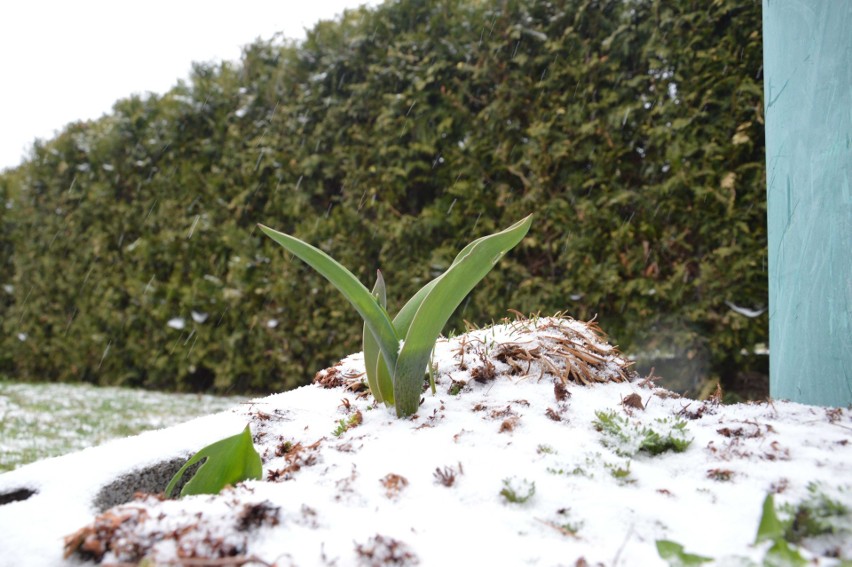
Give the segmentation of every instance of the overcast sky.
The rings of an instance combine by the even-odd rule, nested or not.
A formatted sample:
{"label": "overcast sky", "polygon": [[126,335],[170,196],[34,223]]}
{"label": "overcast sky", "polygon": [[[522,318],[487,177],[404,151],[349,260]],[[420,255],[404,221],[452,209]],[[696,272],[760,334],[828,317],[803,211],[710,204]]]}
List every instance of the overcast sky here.
{"label": "overcast sky", "polygon": [[135,93],[164,93],[180,79],[188,77],[192,61],[238,60],[243,46],[258,38],[269,39],[278,31],[291,38],[304,38],[304,29],[323,19],[332,19],[346,8],[380,4],[379,0],[152,0],[131,3],[121,0],[20,0],[4,2],[0,11],[0,170],[20,164],[36,138],[49,139],[71,121],[97,118],[110,111],[114,102]]}

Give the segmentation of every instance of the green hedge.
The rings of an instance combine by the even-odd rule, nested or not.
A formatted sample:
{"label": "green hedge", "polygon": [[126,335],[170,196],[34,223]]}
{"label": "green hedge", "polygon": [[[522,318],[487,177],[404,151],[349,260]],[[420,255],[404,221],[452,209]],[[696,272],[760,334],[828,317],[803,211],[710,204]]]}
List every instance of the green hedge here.
{"label": "green hedge", "polygon": [[473,292],[450,324],[483,323],[506,316],[508,308],[549,313],[561,309],[578,318],[596,317],[615,342],[631,352],[674,351],[708,357],[717,376],[749,363],[740,353],[767,339],[767,315],[750,319],[734,312],[725,302],[757,308],[767,302],[760,3],[754,0],[682,1],[404,0],[346,13],[340,21],[318,23],[302,44],[260,41],[246,48],[240,65],[195,65],[190,80],[164,95],[123,99],[101,120],[69,125],[55,139],[36,144],[27,163],[0,176],[2,238],[3,294],[3,368],[23,380],[73,380],[179,390],[274,391],[305,383],[315,371],[360,348],[358,317],[324,281],[257,233],[258,221],[316,243],[370,284],[380,266],[389,284],[389,303],[396,305],[445,267],[464,243],[536,212],[531,235]]}

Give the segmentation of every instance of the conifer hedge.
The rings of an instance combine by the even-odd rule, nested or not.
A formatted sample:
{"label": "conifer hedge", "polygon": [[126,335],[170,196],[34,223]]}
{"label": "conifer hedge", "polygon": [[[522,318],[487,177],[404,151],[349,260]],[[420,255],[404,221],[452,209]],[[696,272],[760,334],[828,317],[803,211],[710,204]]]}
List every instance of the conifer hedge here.
{"label": "conifer hedge", "polygon": [[239,64],[195,65],[190,80],[161,95],[121,99],[101,120],[71,124],[52,140],[36,143],[26,164],[1,176],[0,305],[3,331],[0,370],[23,380],[83,381],[176,390],[275,391],[303,384],[319,369],[360,348],[358,316],[322,279],[259,234],[254,223],[262,222],[320,246],[371,286],[376,267],[382,267],[394,307],[448,265],[462,244],[535,212],[531,234],[470,296],[451,322],[454,328],[501,318],[511,309],[597,318],[602,326],[628,353],[662,351],[709,357],[712,373],[723,378],[751,360],[743,354],[767,339],[767,316],[746,317],[729,306],[763,307],[767,299],[760,1],[568,0],[398,0],[373,9],[350,10],[339,21],[319,23],[300,45],[276,39],[248,45]]}

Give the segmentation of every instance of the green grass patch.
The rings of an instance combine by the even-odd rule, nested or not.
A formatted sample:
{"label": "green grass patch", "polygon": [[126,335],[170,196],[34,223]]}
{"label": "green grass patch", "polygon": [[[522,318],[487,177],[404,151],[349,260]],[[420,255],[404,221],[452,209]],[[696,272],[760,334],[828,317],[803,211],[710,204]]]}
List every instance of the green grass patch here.
{"label": "green grass patch", "polygon": [[244,399],[188,394],[171,394],[111,387],[98,387],[87,385],[44,383],[36,384],[0,381],[0,472],[11,470],[30,462],[71,452],[102,443],[111,439],[134,435],[144,431],[172,426],[196,417],[224,410],[234,406]]}

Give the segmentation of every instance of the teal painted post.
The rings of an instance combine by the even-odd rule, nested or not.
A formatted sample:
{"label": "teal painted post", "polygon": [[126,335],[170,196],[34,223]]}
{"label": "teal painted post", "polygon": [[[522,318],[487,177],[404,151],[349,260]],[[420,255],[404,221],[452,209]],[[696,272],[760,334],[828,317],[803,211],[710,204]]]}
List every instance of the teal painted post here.
{"label": "teal painted post", "polygon": [[763,0],[768,227],[770,338],[770,393],[773,398],[827,406],[847,406],[852,404],[852,0]]}

